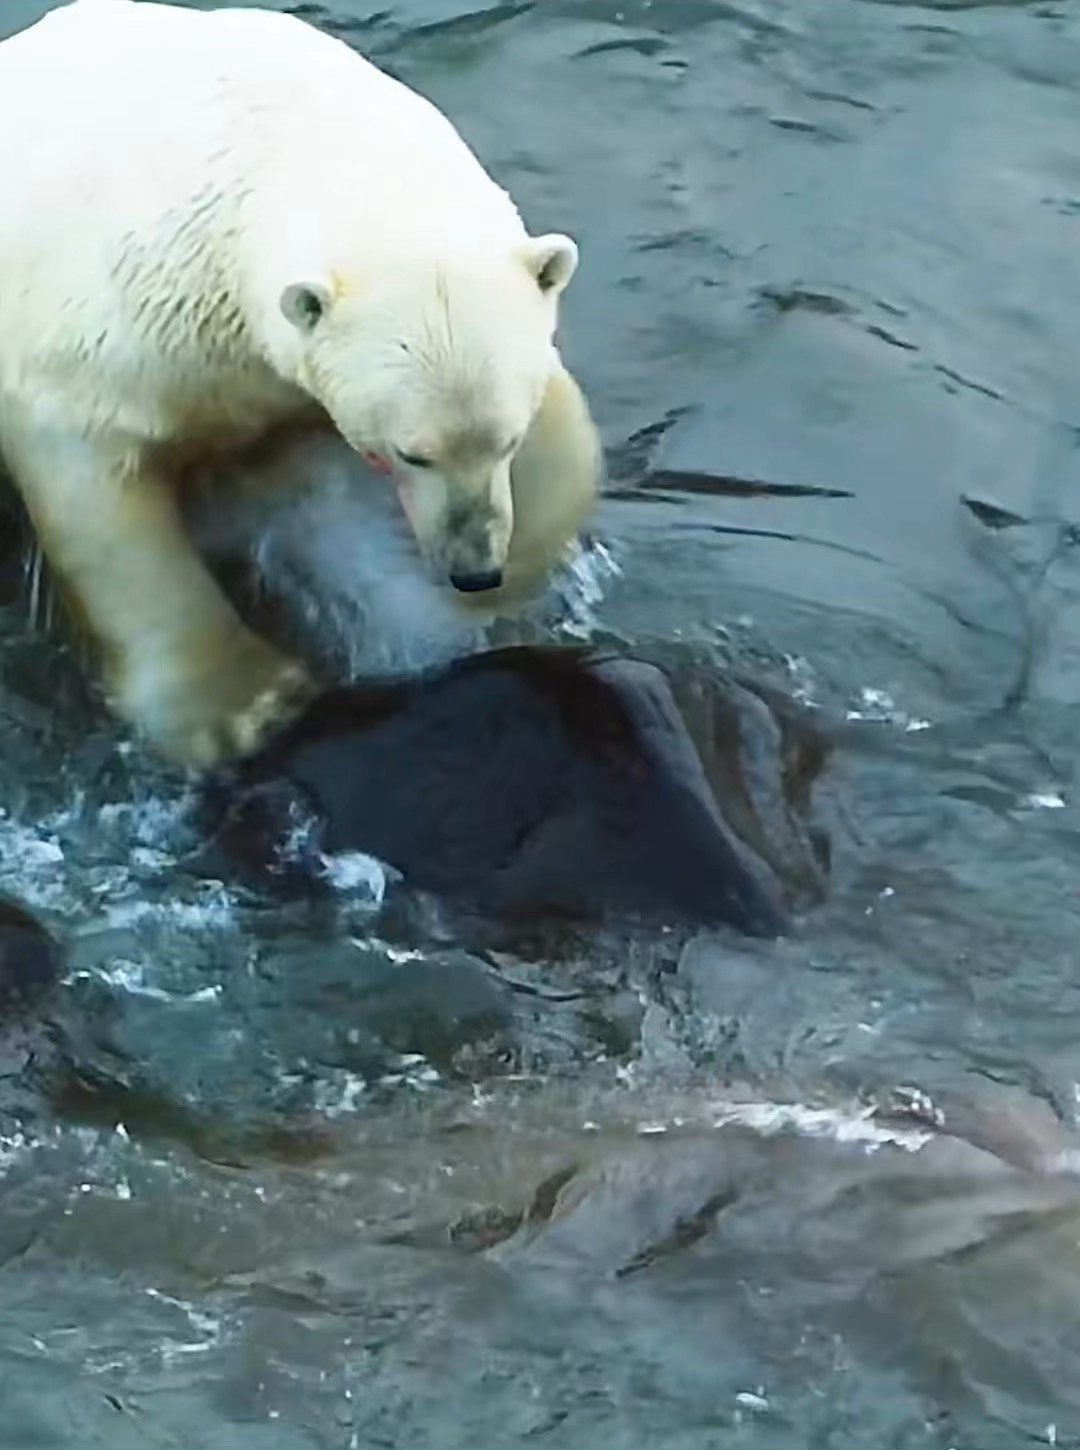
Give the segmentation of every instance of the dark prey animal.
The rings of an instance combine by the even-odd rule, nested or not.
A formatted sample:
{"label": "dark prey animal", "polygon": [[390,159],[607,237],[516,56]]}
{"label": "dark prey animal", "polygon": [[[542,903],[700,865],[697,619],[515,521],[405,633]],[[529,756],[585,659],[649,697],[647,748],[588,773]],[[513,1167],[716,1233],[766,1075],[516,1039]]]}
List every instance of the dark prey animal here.
{"label": "dark prey animal", "polygon": [[437,673],[402,681],[329,690],[260,753],[210,779],[203,801],[216,852],[268,882],[305,888],[317,883],[327,855],[365,851],[400,871],[408,883],[491,917],[510,919],[570,918],[588,922],[627,917],[671,924],[728,925],[761,937],[781,934],[789,923],[778,880],[727,824],[663,672],[650,663],[577,648],[511,647],[468,657]]}

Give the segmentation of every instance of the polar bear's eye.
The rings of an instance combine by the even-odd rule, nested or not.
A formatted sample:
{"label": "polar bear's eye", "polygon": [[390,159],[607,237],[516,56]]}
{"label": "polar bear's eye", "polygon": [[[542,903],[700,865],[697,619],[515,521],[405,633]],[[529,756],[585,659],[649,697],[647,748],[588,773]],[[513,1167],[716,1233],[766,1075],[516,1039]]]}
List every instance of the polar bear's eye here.
{"label": "polar bear's eye", "polygon": [[406,452],[402,450],[398,450],[398,455],[402,462],[409,466],[421,469],[432,467],[432,460],[424,455]]}

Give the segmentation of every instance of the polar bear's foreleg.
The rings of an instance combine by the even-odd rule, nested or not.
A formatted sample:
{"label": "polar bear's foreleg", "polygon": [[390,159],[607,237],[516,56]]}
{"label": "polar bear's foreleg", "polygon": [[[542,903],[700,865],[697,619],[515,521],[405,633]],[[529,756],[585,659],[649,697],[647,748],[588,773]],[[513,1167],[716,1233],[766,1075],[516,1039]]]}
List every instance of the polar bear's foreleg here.
{"label": "polar bear's foreleg", "polygon": [[52,570],[101,654],[110,703],[168,757],[182,764],[204,767],[254,749],[271,727],[290,714],[312,687],[304,668],[256,636],[238,617],[187,538],[170,486],[147,468],[137,452],[106,449],[73,434],[4,428],[4,451]]}

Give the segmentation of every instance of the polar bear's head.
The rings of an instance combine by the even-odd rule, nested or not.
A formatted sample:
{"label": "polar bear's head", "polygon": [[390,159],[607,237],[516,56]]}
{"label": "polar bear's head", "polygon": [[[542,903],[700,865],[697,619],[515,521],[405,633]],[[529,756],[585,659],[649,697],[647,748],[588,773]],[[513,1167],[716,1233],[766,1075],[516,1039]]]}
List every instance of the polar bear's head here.
{"label": "polar bear's head", "polygon": [[475,592],[500,586],[513,526],[510,468],[558,363],[553,340],[559,296],[577,268],[578,251],[571,238],[551,233],[481,257],[460,252],[392,257],[372,274],[354,279],[335,273],[298,279],[284,288],[279,304],[290,329],[294,377],[326,410],[347,442],[393,478],[423,555],[458,591]]}

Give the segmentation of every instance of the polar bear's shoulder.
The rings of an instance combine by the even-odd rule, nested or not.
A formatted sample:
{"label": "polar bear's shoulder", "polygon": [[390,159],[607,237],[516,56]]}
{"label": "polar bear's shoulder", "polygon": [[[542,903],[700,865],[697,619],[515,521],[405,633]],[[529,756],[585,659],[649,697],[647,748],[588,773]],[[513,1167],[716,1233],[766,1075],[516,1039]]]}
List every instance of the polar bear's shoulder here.
{"label": "polar bear's shoulder", "polygon": [[197,55],[224,76],[242,49],[254,68],[263,68],[268,60],[289,56],[294,66],[315,60],[323,64],[364,64],[361,57],[342,42],[295,15],[281,11],[252,7],[224,6],[203,11],[159,0],[75,0],[62,4],[4,44],[4,50],[20,42],[51,47],[90,45],[95,52],[106,53],[111,44],[122,44],[124,48],[116,57],[129,64],[136,54],[158,51],[164,46],[178,46],[185,62]]}
{"label": "polar bear's shoulder", "polygon": [[[157,0],[71,0],[0,45],[0,111],[11,131],[60,132],[72,151],[92,134],[94,145],[158,144],[167,132],[171,156],[181,136],[183,154],[192,155],[202,135],[241,122],[245,134],[295,138],[292,150],[304,149],[309,159],[349,150],[352,136],[378,134],[382,153],[466,150],[454,127],[431,102],[374,65],[352,47],[296,15],[275,10],[234,6],[198,10]],[[50,114],[60,111],[64,126],[49,125]],[[428,164],[432,176],[440,172],[441,159]],[[141,119],[133,131],[132,115]]]}

